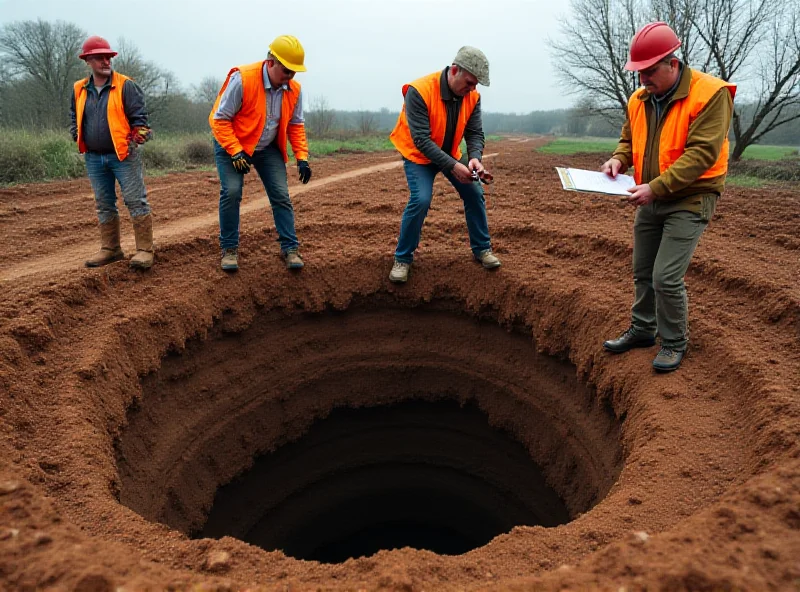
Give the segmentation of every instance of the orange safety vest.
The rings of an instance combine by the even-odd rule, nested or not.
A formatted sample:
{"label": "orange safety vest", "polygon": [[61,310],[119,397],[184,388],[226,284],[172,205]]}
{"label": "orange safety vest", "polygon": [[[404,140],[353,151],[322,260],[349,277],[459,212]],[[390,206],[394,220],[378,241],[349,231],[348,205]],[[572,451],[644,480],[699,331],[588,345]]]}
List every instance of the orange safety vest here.
{"label": "orange safety vest", "polygon": [[[229,72],[216,100],[209,116],[209,122],[214,136],[221,146],[232,156],[242,151],[252,155],[257,145],[267,121],[266,103],[266,91],[263,78],[264,61],[232,68]],[[287,139],[291,144],[296,160],[308,160],[308,147],[304,124],[289,124],[300,95],[301,85],[293,80],[289,80],[289,91],[283,91],[281,113],[276,141],[286,163],[288,162]],[[218,109],[221,98],[229,82],[231,76],[236,71],[240,72],[242,83],[242,107],[231,120],[215,119],[214,116]]]}
{"label": "orange safety vest", "polygon": [[[736,85],[692,69],[689,92],[686,98],[674,101],[669,110],[663,124],[659,142],[659,168],[661,175],[684,153],[690,125],[715,94],[723,87],[727,88],[733,97],[736,91]],[[634,176],[637,184],[642,184],[642,173],[648,134],[648,125],[645,110],[645,102],[641,97],[644,89],[631,95],[628,104],[628,115],[631,127]],[[729,143],[726,135],[720,154],[716,162],[698,178],[716,178],[727,173],[729,150]]]}
{"label": "orange safety vest", "polygon": [[[113,70],[107,106],[107,117],[112,140],[117,157],[121,162],[128,156],[129,138],[131,127],[124,110],[122,91],[124,84],[130,78]],[[86,153],[87,149],[83,137],[82,123],[88,92],[85,87],[89,80],[88,77],[75,82],[73,89],[75,98],[75,106],[78,140],[78,148],[80,153]]]}
{"label": "orange safety vest", "polygon": [[[438,71],[423,77],[403,86],[402,93],[405,98],[409,87],[415,88],[425,101],[429,115],[432,141],[441,147],[445,135],[447,122],[447,111],[441,96],[441,80],[442,72]],[[403,106],[395,127],[390,136],[391,141],[404,158],[418,164],[428,164],[432,162],[418,150],[413,141]],[[463,97],[457,123],[452,146],[442,148],[457,160],[461,158],[460,144],[462,140],[467,122],[472,114],[480,96],[478,92],[473,90]]]}

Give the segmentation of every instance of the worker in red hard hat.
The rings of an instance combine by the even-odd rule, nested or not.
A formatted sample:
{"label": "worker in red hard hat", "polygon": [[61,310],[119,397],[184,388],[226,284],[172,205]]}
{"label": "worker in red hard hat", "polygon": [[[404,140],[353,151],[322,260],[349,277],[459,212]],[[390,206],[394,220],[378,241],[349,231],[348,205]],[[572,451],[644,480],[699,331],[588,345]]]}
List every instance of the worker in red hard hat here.
{"label": "worker in red hard hat", "polygon": [[124,203],[132,217],[137,249],[130,261],[131,268],[150,269],[154,260],[152,217],[144,183],[142,156],[139,146],[151,137],[144,94],[139,86],[127,76],[112,70],[111,61],[117,54],[103,37],[93,36],[85,40],[79,57],[87,62],[91,75],[74,83],[70,112],[72,137],[84,155],[87,173],[93,188],[101,238],[101,249],[84,263],[88,267],[99,267],[125,258],[120,243],[120,223],[116,200],[115,183],[119,183]]}
{"label": "worker in red hard hat", "polygon": [[682,42],[665,22],[653,22],[642,27],[633,37],[626,69],[638,72],[642,87],[630,97],[619,144],[610,159],[600,169],[613,177],[633,167],[635,184],[626,200],[637,209],[634,226],[633,267],[635,293],[630,326],[621,336],[603,343],[605,350],[621,354],[634,348],[654,346],[656,334],[660,335],[661,347],[652,364],[656,371],[665,372],[678,369],[685,355],[688,344],[688,306],[684,277],[694,251],[723,191],[728,165],[728,133],[732,115],[736,85],[690,68],[675,55]]}

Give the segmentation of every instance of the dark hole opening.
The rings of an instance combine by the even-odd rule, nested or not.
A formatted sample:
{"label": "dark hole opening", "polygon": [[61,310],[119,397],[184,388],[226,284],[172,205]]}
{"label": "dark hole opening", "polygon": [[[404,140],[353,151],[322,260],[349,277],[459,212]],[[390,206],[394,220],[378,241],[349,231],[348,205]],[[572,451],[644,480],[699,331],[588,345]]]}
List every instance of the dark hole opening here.
{"label": "dark hole opening", "polygon": [[302,438],[255,459],[253,467],[218,490],[205,526],[197,535],[203,537],[232,536],[268,550],[281,550],[295,558],[332,563],[373,554],[382,549],[411,547],[448,555],[462,554],[519,525],[555,526],[571,520],[563,501],[548,485],[526,449],[505,432],[490,426],[486,415],[473,403],[462,406],[453,400],[436,402],[410,401],[390,406],[357,409],[337,408],[328,417],[316,422]]}

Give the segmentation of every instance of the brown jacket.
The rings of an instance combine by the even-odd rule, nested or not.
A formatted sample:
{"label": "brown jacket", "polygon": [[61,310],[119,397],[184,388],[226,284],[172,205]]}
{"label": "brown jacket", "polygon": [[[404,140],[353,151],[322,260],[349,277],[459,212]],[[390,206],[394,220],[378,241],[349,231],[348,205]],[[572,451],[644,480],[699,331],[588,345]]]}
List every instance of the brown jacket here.
{"label": "brown jacket", "polygon": [[[647,91],[642,94],[648,121],[648,136],[646,154],[642,175],[643,182],[649,183],[658,201],[663,202],[664,212],[685,210],[700,213],[709,218],[716,201],[724,189],[725,175],[704,179],[698,178],[715,163],[721,151],[723,142],[727,136],[733,111],[733,100],[729,91],[725,87],[715,94],[691,125],[689,130],[684,154],[663,173],[659,172],[659,145],[661,130],[669,107],[662,113],[660,121],[656,122],[656,114]],[[618,145],[612,157],[618,159],[627,167],[632,164],[631,134],[630,121],[626,118]],[[691,69],[684,65],[677,88],[669,101],[669,105],[688,96],[691,79]]]}

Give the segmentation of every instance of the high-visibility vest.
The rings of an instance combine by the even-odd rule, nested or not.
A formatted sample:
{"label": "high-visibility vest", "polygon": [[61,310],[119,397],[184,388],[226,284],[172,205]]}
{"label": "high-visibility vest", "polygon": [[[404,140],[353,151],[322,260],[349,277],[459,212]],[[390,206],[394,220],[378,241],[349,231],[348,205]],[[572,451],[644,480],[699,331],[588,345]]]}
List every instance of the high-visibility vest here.
{"label": "high-visibility vest", "polygon": [[[107,105],[107,118],[113,144],[118,160],[123,161],[128,156],[129,138],[131,127],[124,110],[123,95],[123,86],[130,78],[113,70]],[[82,127],[85,106],[88,94],[86,87],[89,77],[76,81],[73,88],[75,99],[75,107],[78,138],[77,142],[80,153],[86,153],[87,149],[84,140]]]}
{"label": "high-visibility vest", "polygon": [[[403,98],[407,94],[409,87],[413,87],[419,92],[426,104],[429,116],[432,140],[437,146],[441,146],[445,136],[447,121],[447,110],[441,95],[441,71],[420,78],[402,87]],[[428,164],[432,162],[418,150],[413,141],[403,106],[395,127],[390,136],[391,141],[404,158],[418,164]],[[457,160],[461,158],[460,144],[463,138],[465,127],[481,95],[474,90],[463,97],[460,109],[452,146],[441,148]]]}
{"label": "high-visibility vest", "polygon": [[[267,119],[265,82],[263,78],[264,61],[231,68],[219,93],[209,116],[209,122],[214,136],[221,146],[232,156],[242,151],[252,155],[263,132]],[[291,143],[295,158],[299,160],[308,160],[308,147],[304,124],[290,124],[300,94],[301,86],[297,81],[289,80],[289,90],[282,93],[281,115],[276,140],[285,162],[288,161],[287,140]],[[230,80],[231,75],[236,71],[240,72],[242,83],[242,107],[231,120],[215,119],[214,116],[218,109],[221,98]]]}
{"label": "high-visibility vest", "polygon": [[[727,88],[733,98],[736,91],[736,85],[692,69],[690,87],[687,97],[674,101],[670,107],[663,124],[659,142],[659,172],[663,173],[684,153],[690,125],[711,99],[722,88]],[[645,101],[641,99],[643,89],[631,95],[628,104],[628,115],[631,129],[634,176],[637,184],[642,184],[642,173],[648,134],[648,124],[645,109]],[[726,134],[722,149],[716,162],[698,178],[702,179],[716,177],[726,174],[728,166],[729,144]]]}

